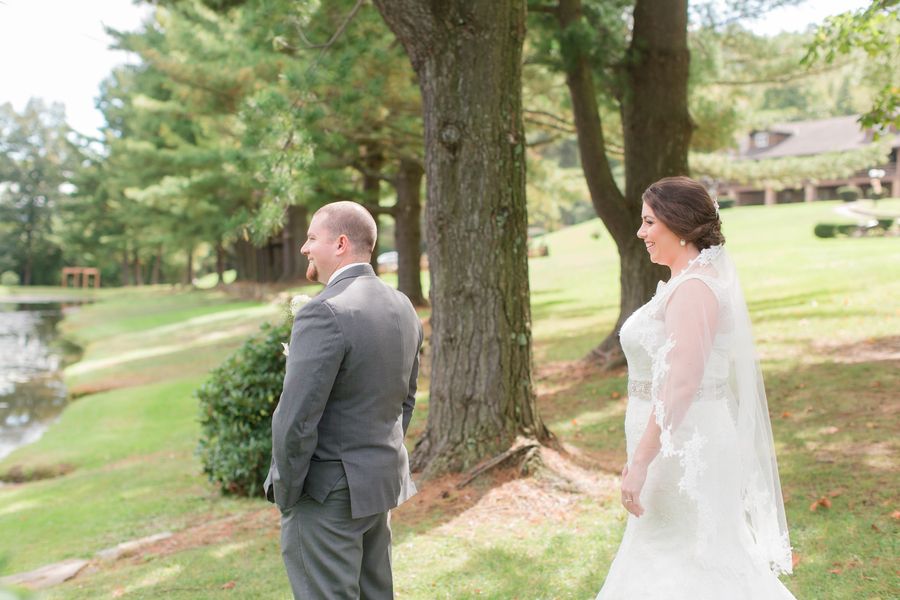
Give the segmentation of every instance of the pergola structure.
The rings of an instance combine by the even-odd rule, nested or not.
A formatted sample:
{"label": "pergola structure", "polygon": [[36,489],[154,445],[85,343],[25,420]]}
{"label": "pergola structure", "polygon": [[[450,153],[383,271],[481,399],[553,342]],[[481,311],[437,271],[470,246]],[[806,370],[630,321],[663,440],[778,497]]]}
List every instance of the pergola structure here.
{"label": "pergola structure", "polygon": [[61,286],[67,288],[70,274],[73,279],[73,287],[90,287],[91,277],[93,277],[94,288],[100,288],[100,273],[97,268],[87,267],[66,267],[62,268]]}

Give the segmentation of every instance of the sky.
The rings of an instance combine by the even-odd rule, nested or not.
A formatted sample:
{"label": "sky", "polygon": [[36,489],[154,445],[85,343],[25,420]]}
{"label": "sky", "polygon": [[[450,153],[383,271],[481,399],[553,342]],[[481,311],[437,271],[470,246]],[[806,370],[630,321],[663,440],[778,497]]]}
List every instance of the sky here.
{"label": "sky", "polygon": [[[65,104],[68,124],[82,133],[94,136],[104,120],[95,107],[95,99],[99,93],[99,86],[115,66],[130,61],[127,53],[109,50],[110,39],[103,26],[125,31],[136,30],[151,14],[151,8],[145,3],[135,4],[133,0],[0,0],[0,105],[10,101],[16,110],[22,110],[30,97],[41,97],[47,102],[61,102]],[[761,35],[773,35],[783,31],[803,31],[812,23],[819,23],[824,17],[867,5],[869,0],[806,0],[802,5],[773,10],[760,20],[745,22],[745,26]]]}

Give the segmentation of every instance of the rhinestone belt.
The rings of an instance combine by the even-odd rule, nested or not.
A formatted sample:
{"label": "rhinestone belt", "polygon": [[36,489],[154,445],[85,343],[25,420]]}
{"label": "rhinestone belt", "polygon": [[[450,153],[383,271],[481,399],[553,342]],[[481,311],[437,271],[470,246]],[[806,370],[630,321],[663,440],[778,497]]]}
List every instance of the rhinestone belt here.
{"label": "rhinestone belt", "polygon": [[[709,400],[721,398],[727,396],[729,392],[729,387],[726,381],[719,381],[714,383],[710,383],[697,390],[696,399],[700,399],[704,397]],[[647,380],[628,380],[628,398],[650,400],[652,393],[652,382]]]}

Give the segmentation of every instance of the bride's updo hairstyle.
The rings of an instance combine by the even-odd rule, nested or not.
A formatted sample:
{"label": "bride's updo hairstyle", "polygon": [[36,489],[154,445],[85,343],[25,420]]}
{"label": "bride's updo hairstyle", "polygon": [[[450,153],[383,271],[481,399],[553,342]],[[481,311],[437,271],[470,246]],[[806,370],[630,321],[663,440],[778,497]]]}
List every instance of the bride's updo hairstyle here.
{"label": "bride's updo hairstyle", "polygon": [[655,215],[674,233],[687,242],[691,242],[700,250],[725,243],[725,238],[721,231],[721,223],[716,205],[703,185],[688,177],[678,176],[664,178],[649,186],[642,196],[642,200],[650,207]]}

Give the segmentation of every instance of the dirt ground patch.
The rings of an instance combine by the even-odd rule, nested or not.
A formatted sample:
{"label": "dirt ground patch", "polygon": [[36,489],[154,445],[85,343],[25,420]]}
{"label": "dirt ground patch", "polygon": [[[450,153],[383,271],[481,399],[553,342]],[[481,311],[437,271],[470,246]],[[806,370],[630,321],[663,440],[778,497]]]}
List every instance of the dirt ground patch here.
{"label": "dirt ground patch", "polygon": [[888,361],[897,361],[900,368],[900,336],[888,336],[890,337],[871,338],[851,344],[818,344],[814,346],[815,350],[837,362],[848,363],[858,363]]}
{"label": "dirt ground patch", "polygon": [[620,370],[604,371],[594,363],[584,360],[576,360],[574,361],[555,361],[537,365],[535,372],[536,391],[539,397],[558,393],[576,385],[592,377],[608,377],[620,374]]}
{"label": "dirt ground patch", "polygon": [[563,452],[544,447],[540,450],[544,467],[534,476],[520,477],[517,468],[499,469],[485,475],[466,487],[458,488],[463,475],[450,475],[425,482],[420,488],[419,494],[395,511],[395,518],[410,526],[433,521],[439,531],[445,530],[474,536],[485,528],[509,527],[514,523],[535,523],[547,520],[564,522],[572,518],[574,506],[588,497],[599,500],[615,497],[618,479],[605,472],[604,465],[597,462],[594,457],[573,447],[565,446]]}
{"label": "dirt ground patch", "polygon": [[168,538],[142,548],[130,557],[134,562],[141,562],[148,556],[167,556],[197,547],[210,546],[234,540],[251,531],[257,534],[267,531],[277,533],[280,521],[277,509],[272,506],[261,509],[234,514],[190,527],[180,531]]}

